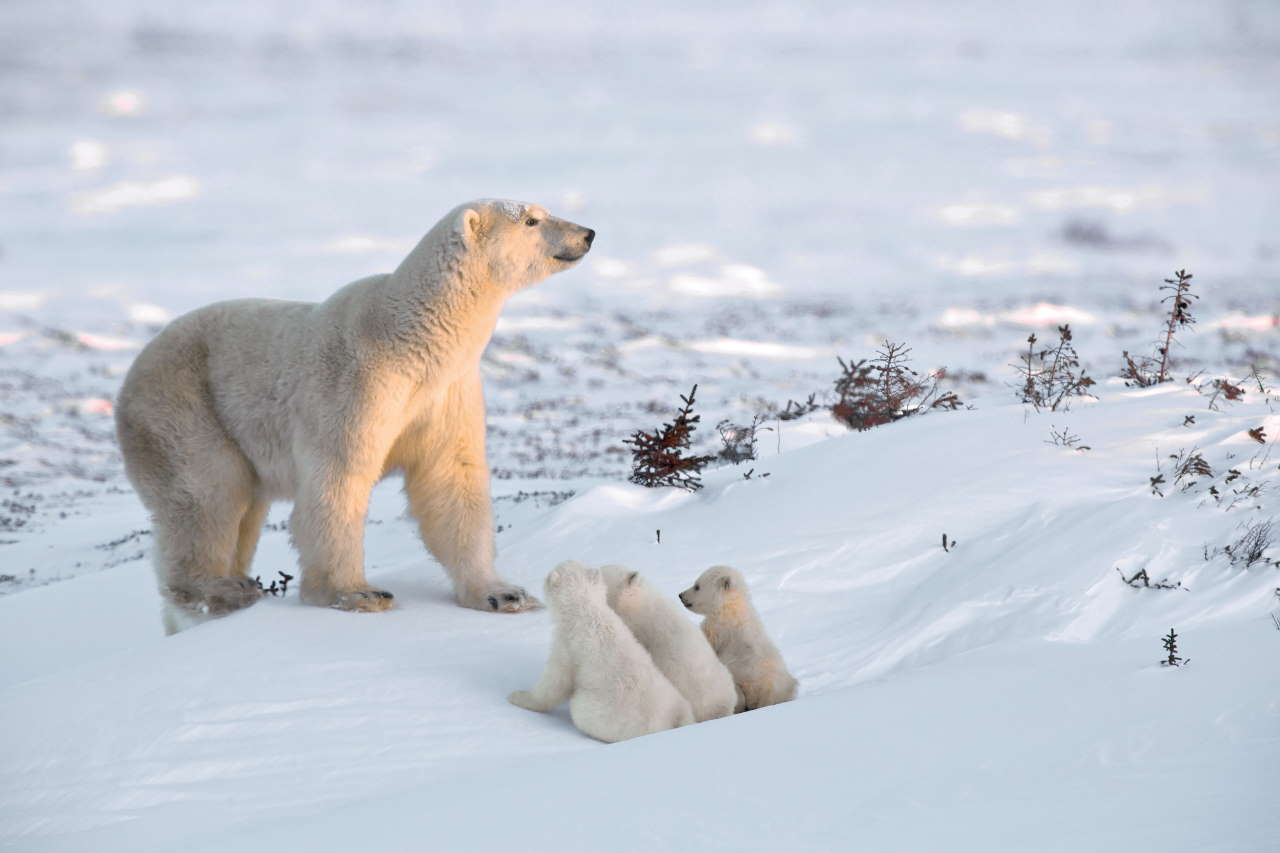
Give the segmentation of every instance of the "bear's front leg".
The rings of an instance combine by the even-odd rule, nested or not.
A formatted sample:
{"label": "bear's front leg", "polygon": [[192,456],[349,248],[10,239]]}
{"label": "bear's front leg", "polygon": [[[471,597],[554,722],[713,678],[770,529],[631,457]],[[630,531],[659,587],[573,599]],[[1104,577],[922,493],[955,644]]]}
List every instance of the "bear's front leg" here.
{"label": "bear's front leg", "polygon": [[354,611],[382,611],[392,607],[393,593],[369,585],[365,580],[363,562],[364,526],[373,479],[348,472],[341,476],[314,476],[304,483],[296,499],[290,522],[291,537],[299,553],[302,572],[300,597],[304,603]]}
{"label": "bear's front leg", "polygon": [[519,612],[541,607],[541,602],[523,588],[503,581],[495,571],[495,546],[487,462],[484,441],[484,415],[482,390],[478,374],[452,387],[442,417],[433,427],[442,433],[429,456],[405,463],[405,487],[411,512],[416,519],[425,545],[446,570],[452,582],[458,602],[465,607],[493,612]]}
{"label": "bear's front leg", "polygon": [[437,466],[430,476],[425,470],[413,469],[406,472],[406,487],[411,512],[417,520],[422,538],[431,554],[442,564],[451,579],[458,602],[465,607],[493,612],[519,612],[540,607],[540,601],[520,586],[505,582],[496,574],[494,533],[488,485],[488,471],[483,462],[466,464],[458,462],[444,470]]}

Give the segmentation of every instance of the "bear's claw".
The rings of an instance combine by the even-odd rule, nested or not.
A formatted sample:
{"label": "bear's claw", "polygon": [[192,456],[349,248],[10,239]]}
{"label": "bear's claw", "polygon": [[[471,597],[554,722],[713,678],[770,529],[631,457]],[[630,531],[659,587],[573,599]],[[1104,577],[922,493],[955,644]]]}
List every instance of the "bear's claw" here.
{"label": "bear's claw", "polygon": [[371,589],[349,591],[338,595],[331,606],[337,609],[359,612],[377,612],[389,609],[393,603],[394,596],[390,591],[370,588]]}
{"label": "bear's claw", "polygon": [[540,601],[520,587],[506,584],[500,584],[493,588],[486,590],[481,595],[461,595],[458,600],[463,606],[493,612],[513,613],[540,608],[542,605]]}

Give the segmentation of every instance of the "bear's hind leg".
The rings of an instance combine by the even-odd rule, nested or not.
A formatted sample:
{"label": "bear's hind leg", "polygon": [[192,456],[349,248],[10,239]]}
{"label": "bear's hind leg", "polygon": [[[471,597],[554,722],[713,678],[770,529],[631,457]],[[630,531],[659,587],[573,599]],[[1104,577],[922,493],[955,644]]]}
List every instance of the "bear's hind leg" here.
{"label": "bear's hind leg", "polygon": [[[163,507],[153,512],[156,570],[162,593],[169,605],[185,612],[188,621],[224,615],[254,603],[262,595],[256,583],[245,574],[237,559],[239,531],[249,505],[242,490],[225,481],[183,494],[170,494]],[[171,613],[166,616],[166,625],[171,631],[180,619]]]}
{"label": "bear's hind leg", "polygon": [[233,573],[248,576],[266,516],[270,507],[270,502],[256,494],[252,499],[239,524]]}
{"label": "bear's hind leg", "polygon": [[167,489],[153,510],[156,547],[156,568],[162,591],[170,603],[198,621],[205,617],[217,617],[251,605],[262,596],[255,582],[246,575],[237,554],[241,528],[248,514],[253,513],[255,474],[243,454],[222,435],[211,431],[191,438],[198,445],[172,462],[174,472]]}

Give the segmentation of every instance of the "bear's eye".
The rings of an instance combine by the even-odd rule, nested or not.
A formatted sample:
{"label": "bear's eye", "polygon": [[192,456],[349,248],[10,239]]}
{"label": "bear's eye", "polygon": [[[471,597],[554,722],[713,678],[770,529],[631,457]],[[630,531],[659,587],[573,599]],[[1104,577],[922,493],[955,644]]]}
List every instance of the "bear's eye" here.
{"label": "bear's eye", "polygon": [[698,589],[700,588],[698,584],[695,584],[694,589],[695,592],[700,590]]}
{"label": "bear's eye", "polygon": [[532,227],[539,224],[539,220],[531,217],[527,218],[525,222],[526,226]]}

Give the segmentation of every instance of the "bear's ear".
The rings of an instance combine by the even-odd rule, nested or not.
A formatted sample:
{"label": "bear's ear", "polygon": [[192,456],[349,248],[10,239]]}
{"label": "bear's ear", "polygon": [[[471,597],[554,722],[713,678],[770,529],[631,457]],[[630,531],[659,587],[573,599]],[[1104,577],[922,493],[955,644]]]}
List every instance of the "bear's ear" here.
{"label": "bear's ear", "polygon": [[730,590],[732,583],[730,577],[727,576],[722,579],[723,590]]}
{"label": "bear's ear", "polygon": [[455,228],[462,238],[465,246],[469,248],[473,248],[478,240],[481,221],[480,213],[469,207],[463,210],[457,221]]}
{"label": "bear's ear", "polygon": [[627,577],[626,581],[626,585],[631,585],[635,582],[638,577],[638,571],[632,571]]}

